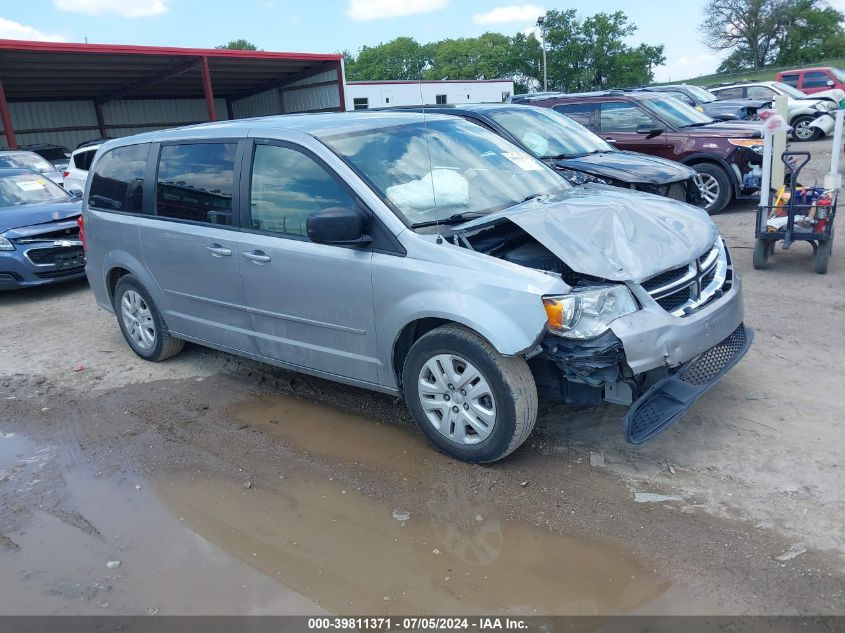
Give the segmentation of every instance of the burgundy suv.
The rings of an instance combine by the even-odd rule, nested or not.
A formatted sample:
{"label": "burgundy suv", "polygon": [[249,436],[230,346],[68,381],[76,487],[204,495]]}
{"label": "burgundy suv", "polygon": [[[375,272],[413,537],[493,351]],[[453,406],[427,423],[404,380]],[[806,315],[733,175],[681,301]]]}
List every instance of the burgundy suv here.
{"label": "burgundy suv", "polygon": [[719,123],[677,99],[658,93],[611,90],[602,92],[574,94],[539,94],[535,97],[518,100],[522,103],[552,108],[580,123],[620,149],[639,152],[674,160],[690,166],[698,172],[696,180],[708,213],[718,213],[733,199],[753,198],[759,191],[763,141],[760,122],[739,123]]}

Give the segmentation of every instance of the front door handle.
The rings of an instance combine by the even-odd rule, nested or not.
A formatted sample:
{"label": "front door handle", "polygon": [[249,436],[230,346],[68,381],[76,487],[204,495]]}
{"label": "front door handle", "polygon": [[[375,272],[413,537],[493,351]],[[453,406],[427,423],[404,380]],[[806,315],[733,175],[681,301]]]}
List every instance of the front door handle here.
{"label": "front door handle", "polygon": [[245,258],[257,263],[266,263],[271,261],[271,257],[262,251],[257,250],[255,251],[248,251],[241,253]]}
{"label": "front door handle", "polygon": [[616,139],[612,138],[606,138],[604,139],[606,142],[615,143],[616,141]]}
{"label": "front door handle", "polygon": [[232,250],[224,247],[217,243],[211,244],[206,246],[206,247],[213,257],[232,256]]}

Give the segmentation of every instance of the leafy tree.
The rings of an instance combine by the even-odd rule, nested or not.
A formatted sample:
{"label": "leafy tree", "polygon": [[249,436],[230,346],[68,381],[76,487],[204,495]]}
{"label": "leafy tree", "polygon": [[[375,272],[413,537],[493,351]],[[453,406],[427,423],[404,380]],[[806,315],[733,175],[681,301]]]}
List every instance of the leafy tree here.
{"label": "leafy tree", "polygon": [[706,17],[700,27],[706,44],[715,50],[724,50],[732,52],[719,68],[720,72],[738,71],[746,69],[761,69],[771,64],[786,65],[815,61],[827,57],[845,53],[845,33],[842,28],[843,15],[819,0],[710,0],[704,10]]}
{"label": "leafy tree", "polygon": [[421,45],[410,37],[399,37],[394,40],[371,47],[365,45],[354,59],[351,55],[346,60],[346,71],[347,79],[351,81],[386,80],[416,80],[421,78],[423,70],[429,67],[431,62],[431,45]]}
{"label": "leafy tree", "polygon": [[254,51],[258,50],[256,46],[245,39],[239,39],[235,40],[230,40],[226,45],[221,45],[214,47],[217,49],[224,49],[243,50]]}

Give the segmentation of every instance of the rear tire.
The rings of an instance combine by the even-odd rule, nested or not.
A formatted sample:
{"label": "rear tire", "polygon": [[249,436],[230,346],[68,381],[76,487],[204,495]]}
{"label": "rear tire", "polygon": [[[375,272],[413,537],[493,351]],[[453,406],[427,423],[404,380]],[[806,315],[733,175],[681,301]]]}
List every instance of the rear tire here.
{"label": "rear tire", "polygon": [[816,249],[814,271],[819,274],[827,274],[829,262],[832,251],[832,240],[833,239],[819,242]]}
{"label": "rear tire", "polygon": [[732,185],[729,177],[725,170],[716,165],[708,163],[700,163],[692,166],[698,174],[693,178],[699,189],[700,197],[706,211],[711,215],[719,213],[725,208],[732,198]]}
{"label": "rear tire", "polygon": [[404,397],[415,422],[433,445],[445,453],[464,461],[476,463],[488,463],[504,458],[518,448],[529,436],[536,422],[538,399],[535,382],[527,363],[522,357],[507,357],[498,353],[492,345],[474,332],[456,325],[445,325],[432,330],[420,338],[409,351],[402,372]]}
{"label": "rear tire", "polygon": [[756,239],[755,246],[753,253],[753,267],[757,270],[762,270],[767,268],[769,255],[771,251],[771,240]]}
{"label": "rear tire", "polygon": [[810,125],[815,119],[811,116],[802,116],[793,120],[791,124],[793,128],[792,135],[793,139],[799,142],[805,142],[817,140],[821,134],[821,129],[810,127]]}
{"label": "rear tire", "polygon": [[160,313],[149,294],[135,276],[128,274],[120,278],[115,289],[113,303],[120,328],[126,341],[135,353],[143,359],[154,362],[163,361],[181,352],[184,346],[183,340],[172,337]]}

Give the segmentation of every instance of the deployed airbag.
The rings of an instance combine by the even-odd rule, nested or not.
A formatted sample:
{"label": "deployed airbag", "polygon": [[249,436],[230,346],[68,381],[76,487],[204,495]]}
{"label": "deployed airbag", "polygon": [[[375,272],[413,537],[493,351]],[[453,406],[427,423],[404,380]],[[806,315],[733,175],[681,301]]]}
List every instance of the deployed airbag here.
{"label": "deployed airbag", "polygon": [[445,206],[458,206],[467,204],[469,199],[469,182],[465,177],[456,171],[447,169],[434,169],[421,178],[401,184],[388,187],[385,192],[390,201],[400,208],[410,208],[423,211]]}

